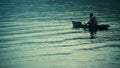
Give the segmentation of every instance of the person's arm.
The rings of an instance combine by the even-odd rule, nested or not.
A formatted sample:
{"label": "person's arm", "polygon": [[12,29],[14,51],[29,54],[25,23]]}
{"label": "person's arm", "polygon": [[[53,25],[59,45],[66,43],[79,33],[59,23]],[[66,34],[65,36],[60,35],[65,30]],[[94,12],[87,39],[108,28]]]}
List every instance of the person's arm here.
{"label": "person's arm", "polygon": [[87,25],[90,25],[91,21],[92,23],[92,19],[91,17],[87,23]]}

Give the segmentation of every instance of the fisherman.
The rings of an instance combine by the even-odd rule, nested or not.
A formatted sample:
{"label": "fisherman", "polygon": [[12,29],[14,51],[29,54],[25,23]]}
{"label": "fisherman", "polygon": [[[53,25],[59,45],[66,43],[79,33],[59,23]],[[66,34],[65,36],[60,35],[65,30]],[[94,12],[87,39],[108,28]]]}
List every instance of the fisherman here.
{"label": "fisherman", "polygon": [[97,32],[97,28],[98,22],[96,18],[93,14],[94,13],[90,13],[90,15],[88,16],[90,16],[89,20],[87,24],[89,27],[90,37],[91,39],[95,38],[94,34],[95,36]]}

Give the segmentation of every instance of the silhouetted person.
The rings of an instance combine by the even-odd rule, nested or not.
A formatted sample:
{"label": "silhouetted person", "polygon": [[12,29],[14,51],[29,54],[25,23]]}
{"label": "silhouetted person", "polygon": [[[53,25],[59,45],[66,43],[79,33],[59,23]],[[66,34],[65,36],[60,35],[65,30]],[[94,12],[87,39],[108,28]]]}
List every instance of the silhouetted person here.
{"label": "silhouetted person", "polygon": [[89,25],[90,38],[92,39],[95,38],[95,35],[97,31],[97,27],[98,23],[96,17],[92,14],[94,13],[90,13],[90,17],[88,22],[87,25]]}

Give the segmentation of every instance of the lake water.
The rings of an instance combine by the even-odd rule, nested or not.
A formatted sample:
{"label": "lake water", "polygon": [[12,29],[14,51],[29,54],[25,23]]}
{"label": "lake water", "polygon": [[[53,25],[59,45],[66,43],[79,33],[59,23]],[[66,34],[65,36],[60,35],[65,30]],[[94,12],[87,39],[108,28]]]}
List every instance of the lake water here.
{"label": "lake water", "polygon": [[[108,68],[106,67],[113,68],[119,68],[120,66],[120,14],[119,1],[107,0],[106,1],[102,0],[99,2],[98,0],[94,0],[90,2],[90,0],[6,0],[0,0],[0,53],[0,68]],[[72,29],[72,22],[70,21],[76,21],[87,22],[89,17],[89,12],[93,12],[97,18],[99,22],[99,24],[108,24],[110,25],[109,30],[105,31],[98,31],[97,34],[97,38],[95,39],[89,39],[89,32],[82,29]]]}

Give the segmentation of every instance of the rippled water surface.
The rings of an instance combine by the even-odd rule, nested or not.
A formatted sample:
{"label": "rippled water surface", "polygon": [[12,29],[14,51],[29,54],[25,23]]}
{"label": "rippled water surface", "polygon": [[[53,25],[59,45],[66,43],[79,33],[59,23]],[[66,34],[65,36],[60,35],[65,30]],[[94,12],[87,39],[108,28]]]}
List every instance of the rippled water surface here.
{"label": "rippled water surface", "polygon": [[[97,0],[93,0],[92,2],[89,2],[89,0],[36,0],[11,0],[5,1],[7,0],[1,0],[0,5],[0,68],[108,68],[106,67],[113,68],[119,68],[120,66],[120,15],[120,11],[118,1],[107,0],[105,1],[101,0],[99,3]],[[97,34],[97,38],[95,39],[89,39],[89,32],[82,29],[72,29],[72,22],[70,21],[76,21],[87,22],[89,17],[90,12],[96,13],[95,14],[99,22],[99,24],[108,24],[110,25],[109,30],[105,31],[98,31]]]}

